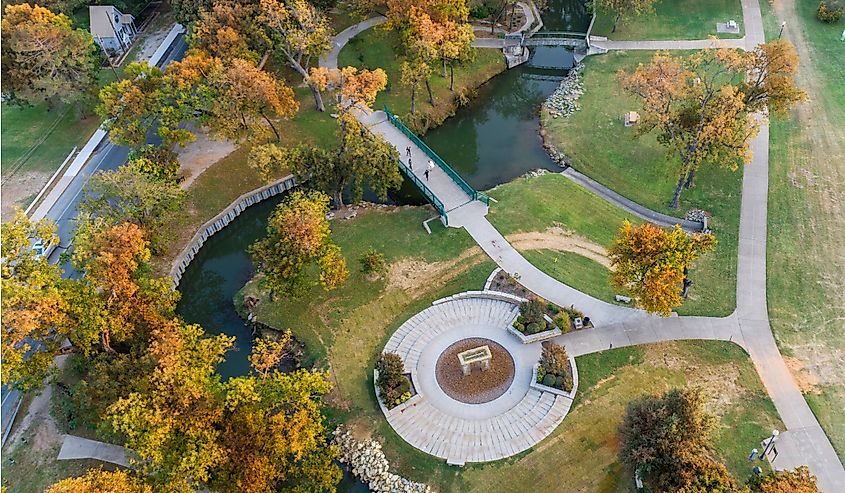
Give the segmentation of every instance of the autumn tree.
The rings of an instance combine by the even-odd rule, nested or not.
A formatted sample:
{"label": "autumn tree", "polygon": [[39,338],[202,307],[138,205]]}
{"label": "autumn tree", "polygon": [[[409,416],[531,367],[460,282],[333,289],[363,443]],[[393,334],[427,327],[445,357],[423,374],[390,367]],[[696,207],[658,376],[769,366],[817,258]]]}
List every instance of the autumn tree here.
{"label": "autumn tree", "polygon": [[675,493],[747,493],[746,489],[739,485],[724,465],[705,453],[685,456],[679,470],[676,472],[679,486]]}
{"label": "autumn tree", "polygon": [[418,59],[411,59],[413,60],[403,62],[401,66],[400,77],[401,84],[410,88],[411,92],[411,96],[410,100],[411,104],[410,109],[412,115],[416,113],[416,94],[419,87],[420,83],[429,79],[431,72],[430,68],[428,64]]}
{"label": "autumn tree", "polygon": [[268,222],[267,236],[259,240],[251,246],[250,251],[264,276],[260,284],[272,294],[288,297],[295,297],[304,293],[311,283],[309,272],[311,266],[316,265],[319,271],[319,283],[327,290],[337,288],[348,278],[348,270],[339,248],[331,239],[329,222],[326,217],[329,207],[329,197],[321,192],[313,191],[308,192],[294,191],[274,210]]}
{"label": "autumn tree", "polygon": [[146,231],[148,241],[152,242],[154,249],[158,248],[160,229],[169,215],[178,210],[184,198],[184,193],[175,182],[158,179],[131,166],[126,166],[114,171],[100,172],[92,176],[84,189],[84,195],[79,207],[80,212],[93,218],[100,218],[109,224],[114,225],[127,221],[137,224]]}
{"label": "autumn tree", "polygon": [[172,491],[188,491],[210,481],[212,470],[224,459],[225,449],[220,442],[220,425],[224,410],[219,401],[223,386],[215,368],[223,359],[225,352],[231,347],[233,338],[222,335],[207,337],[199,326],[185,324],[177,319],[163,320],[152,334],[149,352],[157,363],[150,376],[150,392],[134,392],[114,403],[108,410],[106,418],[113,430],[125,439],[126,446],[135,452],[141,460],[134,465],[159,484],[166,484]]}
{"label": "autumn tree", "polygon": [[53,223],[43,220],[34,223],[19,209],[13,219],[2,223],[2,278],[2,363],[2,382],[26,390],[40,387],[44,379],[54,371],[53,359],[70,327],[67,312],[66,288],[58,266],[50,264],[45,256],[39,254],[33,248],[34,243],[40,243],[44,249],[57,245],[59,240]]}
{"label": "autumn tree", "polygon": [[159,68],[149,65],[144,62],[132,62],[125,68],[123,79],[106,85],[100,92],[100,102],[96,108],[96,113],[104,119],[103,128],[108,131],[110,139],[117,144],[137,148],[145,144],[148,134],[154,130],[163,141],[163,146],[169,148],[175,144],[184,145],[196,138],[189,130],[182,128],[183,123],[194,119],[194,109],[201,106],[204,95],[170,83]]}
{"label": "autumn tree", "polygon": [[792,470],[775,471],[759,476],[752,476],[748,481],[748,485],[752,493],[820,493],[816,478],[805,465]]}
{"label": "autumn tree", "polygon": [[176,176],[179,170],[180,166],[177,153],[170,149],[160,146],[149,144],[138,149],[131,151],[127,160],[127,166],[135,171],[143,173],[160,180],[173,180]]}
{"label": "autumn tree", "polygon": [[106,471],[99,469],[90,469],[85,475],[61,480],[48,488],[44,493],[153,493],[153,489],[134,474],[126,470]]}
{"label": "autumn tree", "polygon": [[288,356],[292,337],[291,330],[278,333],[278,338],[274,339],[266,337],[260,337],[255,340],[252,352],[248,358],[253,369],[262,379],[266,379],[278,368],[285,357]]}
{"label": "autumn tree", "polygon": [[56,14],[41,6],[26,4],[6,5],[0,28],[2,32],[2,69],[3,91],[11,100],[27,104],[36,104],[46,100],[52,105],[55,100],[67,103],[77,102],[91,95],[95,87],[98,70],[98,61],[92,37],[87,31],[73,28],[70,18],[63,14]]}
{"label": "autumn tree", "polygon": [[683,187],[692,187],[695,174],[702,164],[736,170],[742,164],[751,162],[751,153],[748,142],[757,132],[756,120],[749,115],[771,105],[774,111],[783,112],[805,96],[796,88],[792,79],[797,61],[792,48],[784,40],[760,46],[751,52],[742,53],[729,49],[705,49],[683,58],[657,52],[649,65],[640,65],[632,74],[620,73],[623,88],[641,100],[645,114],[638,133],[655,132],[671,157],[679,161],[678,176],[670,207],[677,209]]}
{"label": "autumn tree", "polygon": [[631,17],[653,12],[653,6],[656,0],[595,0],[593,4],[595,9],[606,11],[614,15],[613,27],[611,31],[612,33],[616,31],[619,20]]}
{"label": "autumn tree", "polygon": [[341,476],[340,470],[335,463],[337,451],[327,443],[319,397],[327,393],[331,387],[324,373],[301,370],[291,373],[283,373],[276,370],[263,374],[262,378],[244,377],[230,379],[225,386],[225,403],[220,442],[224,452],[223,457],[215,472],[212,489],[223,492],[270,493],[283,490],[310,492],[333,492]]}
{"label": "autumn tree", "polygon": [[434,21],[431,15],[420,8],[412,7],[410,15],[408,28],[404,31],[404,40],[412,57],[428,64],[439,59],[441,67],[441,74],[445,79],[448,65],[451,71],[450,82],[450,90],[453,90],[454,76],[454,64],[469,61],[474,54],[472,44],[475,38],[472,25],[465,22],[458,22],[446,16],[439,22]]}
{"label": "autumn tree", "polygon": [[191,46],[209,54],[213,57],[222,59],[235,58],[247,59],[257,65],[265,52],[271,48],[272,42],[260,20],[260,6],[258,0],[219,0],[200,8],[197,20],[193,26],[189,40]]}
{"label": "autumn tree", "polygon": [[681,285],[685,278],[685,271],[699,256],[714,249],[716,244],[715,237],[710,233],[696,233],[689,235],[677,226],[671,231],[662,229],[650,223],[645,223],[636,227],[626,220],[618,232],[615,241],[608,251],[613,269],[611,276],[613,284],[632,293],[646,311],[666,316],[670,315],[672,309],[682,304]]}
{"label": "autumn tree", "polygon": [[312,79],[309,71],[312,65],[318,62],[320,57],[330,50],[331,26],[318,9],[304,0],[260,0],[260,11],[259,20],[270,34],[273,48],[282,55],[284,61],[302,77],[304,82],[311,90],[318,111],[325,111],[320,88]]}
{"label": "autumn tree", "polygon": [[691,479],[678,472],[683,471],[683,466],[709,457],[709,447],[710,433],[715,425],[715,419],[704,410],[704,395],[699,389],[673,389],[660,396],[645,396],[629,403],[619,429],[620,438],[619,459],[632,475],[637,472],[652,491],[676,491]]}

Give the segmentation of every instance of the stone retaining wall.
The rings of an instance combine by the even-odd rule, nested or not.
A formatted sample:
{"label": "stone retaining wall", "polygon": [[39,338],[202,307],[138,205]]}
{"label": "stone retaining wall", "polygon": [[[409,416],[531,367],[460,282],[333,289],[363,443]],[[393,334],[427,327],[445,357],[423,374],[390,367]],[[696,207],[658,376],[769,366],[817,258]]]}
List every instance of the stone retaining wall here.
{"label": "stone retaining wall", "polygon": [[288,175],[280,180],[255,190],[243,194],[216,216],[201,226],[184,249],[180,253],[173,262],[170,270],[170,274],[174,287],[178,285],[186,269],[207,239],[224,228],[250,206],[289,190],[298,185],[293,175]]}
{"label": "stone retaining wall", "polygon": [[569,361],[572,374],[573,385],[571,391],[567,392],[563,390],[547,386],[537,381],[538,370],[540,365],[538,361],[533,367],[532,376],[530,387],[540,391],[553,393],[553,394],[569,398],[574,400],[575,395],[579,384],[578,373],[574,357],[569,356]]}

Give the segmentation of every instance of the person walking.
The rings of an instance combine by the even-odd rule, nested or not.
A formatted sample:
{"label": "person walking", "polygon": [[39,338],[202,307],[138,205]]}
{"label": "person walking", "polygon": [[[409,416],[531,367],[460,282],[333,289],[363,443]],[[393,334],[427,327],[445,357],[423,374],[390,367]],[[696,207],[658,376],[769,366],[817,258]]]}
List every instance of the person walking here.
{"label": "person walking", "polygon": [[410,159],[411,155],[411,147],[409,146],[407,146],[406,150],[406,154]]}
{"label": "person walking", "polygon": [[408,158],[408,166],[410,170],[413,170],[412,160],[410,156]]}
{"label": "person walking", "polygon": [[429,180],[429,175],[430,171],[428,168],[424,171],[424,175],[427,181]]}
{"label": "person walking", "polygon": [[435,167],[435,165],[431,159],[429,159],[427,167],[427,171],[431,172]]}

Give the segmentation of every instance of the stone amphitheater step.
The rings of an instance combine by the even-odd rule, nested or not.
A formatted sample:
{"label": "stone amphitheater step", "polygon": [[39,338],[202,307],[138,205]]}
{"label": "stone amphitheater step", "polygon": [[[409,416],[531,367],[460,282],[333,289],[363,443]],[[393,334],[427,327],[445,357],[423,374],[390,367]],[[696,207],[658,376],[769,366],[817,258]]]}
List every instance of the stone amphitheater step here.
{"label": "stone amphitheater step", "polygon": [[569,398],[531,389],[517,405],[499,416],[481,420],[466,419],[448,415],[424,400],[400,412],[389,414],[388,419],[396,432],[412,445],[430,454],[447,460],[449,464],[461,465],[467,462],[479,462],[496,460],[511,456],[531,448],[551,433],[564,417],[572,402]]}

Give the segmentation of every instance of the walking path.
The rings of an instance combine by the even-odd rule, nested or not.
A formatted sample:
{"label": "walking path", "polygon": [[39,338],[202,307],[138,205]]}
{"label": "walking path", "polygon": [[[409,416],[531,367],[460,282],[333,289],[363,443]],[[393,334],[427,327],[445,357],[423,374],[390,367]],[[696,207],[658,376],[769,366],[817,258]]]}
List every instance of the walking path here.
{"label": "walking path", "polygon": [[[741,209],[737,279],[737,309],[731,316],[723,318],[697,317],[657,318],[640,311],[608,304],[584,294],[550,277],[526,261],[485,218],[487,207],[475,200],[460,206],[449,214],[451,226],[464,227],[488,255],[507,272],[518,277],[527,288],[559,305],[574,304],[590,316],[597,328],[561,336],[560,340],[574,356],[634,344],[684,339],[716,339],[736,342],[748,352],[787,430],[776,441],[779,454],[773,465],[777,468],[792,468],[806,464],[818,478],[820,490],[829,493],[845,492],[845,472],[829,440],[816,419],[782,359],[769,325],[766,301],[766,249],[768,181],[768,124],[763,118],[759,134],[751,142],[753,160],[744,170]],[[758,0],[741,0],[747,35],[740,40],[656,42],[604,42],[607,49],[693,49],[714,46],[727,46],[750,50],[765,40]],[[403,153],[408,146],[412,146],[412,157],[423,152],[401,133],[389,131],[384,124],[376,124],[371,130],[382,135]],[[441,192],[451,201],[454,193],[442,179],[430,181],[430,188],[439,198]],[[341,46],[352,36],[343,36],[349,29],[338,38]],[[440,177],[440,169],[435,167],[434,177]],[[379,121],[377,113],[368,117]]]}
{"label": "walking path", "polygon": [[57,460],[85,459],[94,459],[119,465],[125,467],[129,466],[127,455],[129,451],[123,447],[115,445],[74,436],[72,435],[65,435]]}
{"label": "walking path", "polygon": [[738,39],[716,39],[694,40],[668,40],[664,41],[658,40],[648,41],[615,41],[611,40],[603,41],[592,41],[591,45],[599,49],[612,50],[690,50],[709,48],[731,48],[744,49],[746,46],[746,38]]}

